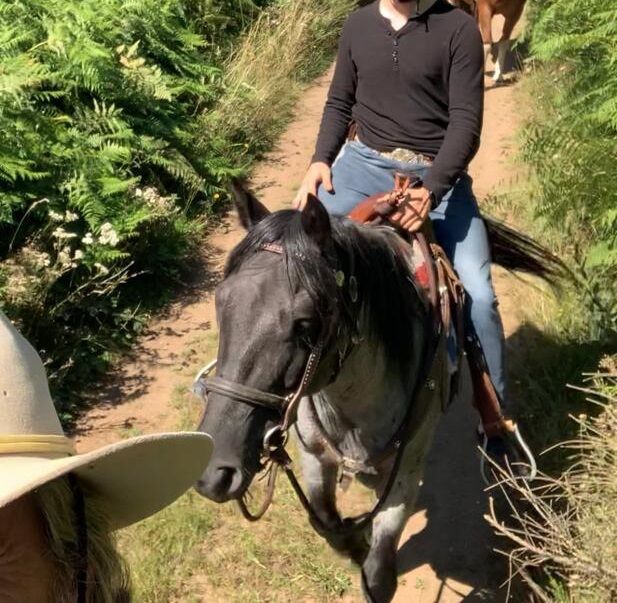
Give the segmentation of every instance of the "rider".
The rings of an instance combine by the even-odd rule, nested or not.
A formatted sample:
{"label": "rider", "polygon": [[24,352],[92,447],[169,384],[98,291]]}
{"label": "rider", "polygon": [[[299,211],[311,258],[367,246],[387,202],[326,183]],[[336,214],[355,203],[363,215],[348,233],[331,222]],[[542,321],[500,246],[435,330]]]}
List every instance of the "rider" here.
{"label": "rider", "polygon": [[[482,123],[484,87],[484,57],[481,37],[474,19],[442,0],[377,0],[351,14],[343,27],[334,74],[324,112],[313,158],[295,201],[297,207],[302,205],[308,193],[316,194],[331,214],[346,215],[366,197],[393,189],[393,173],[402,172],[416,174],[423,183],[393,217],[407,230],[416,231],[430,214],[436,237],[455,267],[467,293],[467,313],[469,328],[473,329],[483,349],[492,383],[501,401],[506,400],[504,366],[504,333],[491,278],[491,261],[487,234],[466,168],[478,150]],[[501,454],[501,439],[496,437],[488,444],[495,454]]]}

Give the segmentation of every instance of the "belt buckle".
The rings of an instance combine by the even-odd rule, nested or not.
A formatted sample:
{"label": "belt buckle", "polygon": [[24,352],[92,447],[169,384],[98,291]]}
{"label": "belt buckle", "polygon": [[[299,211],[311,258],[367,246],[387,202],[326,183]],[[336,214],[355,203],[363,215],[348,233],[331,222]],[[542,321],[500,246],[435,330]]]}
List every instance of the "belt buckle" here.
{"label": "belt buckle", "polygon": [[388,152],[382,153],[384,157],[403,163],[414,163],[422,165],[426,165],[427,161],[424,156],[409,149],[397,148],[392,151]]}

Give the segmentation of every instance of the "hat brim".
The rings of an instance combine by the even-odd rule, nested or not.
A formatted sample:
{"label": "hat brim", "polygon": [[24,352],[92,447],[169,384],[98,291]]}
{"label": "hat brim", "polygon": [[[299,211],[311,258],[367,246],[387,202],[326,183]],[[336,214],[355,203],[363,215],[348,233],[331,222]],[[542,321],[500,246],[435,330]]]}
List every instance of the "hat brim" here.
{"label": "hat brim", "polygon": [[194,432],[178,432],[143,436],[116,443],[85,454],[52,459],[28,455],[0,455],[0,508],[43,485],[69,473],[74,473],[92,488],[96,495],[103,501],[108,512],[112,530],[125,527],[141,520],[157,512],[171,503],[196,482],[207,465],[212,453],[212,440],[208,435]]}

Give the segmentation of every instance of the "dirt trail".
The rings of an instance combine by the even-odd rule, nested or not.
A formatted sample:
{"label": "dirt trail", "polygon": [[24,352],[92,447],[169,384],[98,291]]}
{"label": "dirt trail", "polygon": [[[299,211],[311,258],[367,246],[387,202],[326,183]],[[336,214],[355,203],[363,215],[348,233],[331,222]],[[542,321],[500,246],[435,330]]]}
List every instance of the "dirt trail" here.
{"label": "dirt trail", "polygon": [[[395,600],[399,603],[455,603],[461,601],[505,601],[506,595],[499,587],[507,571],[505,562],[493,552],[493,534],[483,519],[487,503],[478,471],[474,433],[476,418],[470,408],[458,404],[446,414],[440,426],[428,460],[425,480],[416,514],[410,520],[402,537],[399,557],[401,572],[399,588]],[[96,395],[102,402],[84,417],[78,427],[77,436],[79,450],[88,450],[133,434],[177,428],[180,412],[171,402],[176,388],[187,385],[189,370],[198,361],[205,361],[197,350],[196,337],[211,334],[215,324],[212,287],[225,255],[240,240],[242,233],[231,216],[208,240],[205,258],[195,279],[166,313],[155,320],[135,350]],[[279,209],[289,203],[309,161],[329,80],[329,73],[318,80],[303,96],[297,108],[296,119],[281,139],[278,148],[256,167],[252,183],[260,198],[272,209]],[[514,102],[514,86],[487,89],[482,147],[471,166],[476,195],[481,199],[507,184],[513,176],[509,160],[513,146],[510,140],[517,127],[517,114]],[[512,293],[513,279],[497,270],[495,279],[507,336],[511,335],[520,323],[520,305]]]}

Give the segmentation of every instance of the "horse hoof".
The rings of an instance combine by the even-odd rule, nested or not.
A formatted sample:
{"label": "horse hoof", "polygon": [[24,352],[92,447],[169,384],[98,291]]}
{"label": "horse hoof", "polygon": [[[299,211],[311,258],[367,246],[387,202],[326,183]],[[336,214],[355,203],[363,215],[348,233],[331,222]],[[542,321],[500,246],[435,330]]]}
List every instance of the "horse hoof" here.
{"label": "horse hoof", "polygon": [[394,597],[397,589],[397,581],[395,576],[393,584],[390,580],[382,581],[370,587],[364,568],[361,568],[361,588],[367,603],[390,603]]}
{"label": "horse hoof", "polygon": [[361,587],[363,595],[367,603],[377,603],[376,599],[372,595],[368,586],[364,570],[361,570]]}

